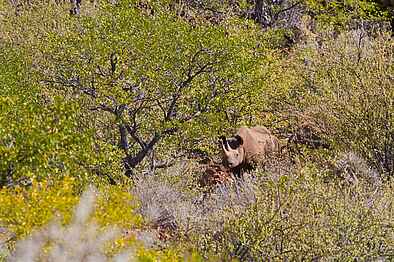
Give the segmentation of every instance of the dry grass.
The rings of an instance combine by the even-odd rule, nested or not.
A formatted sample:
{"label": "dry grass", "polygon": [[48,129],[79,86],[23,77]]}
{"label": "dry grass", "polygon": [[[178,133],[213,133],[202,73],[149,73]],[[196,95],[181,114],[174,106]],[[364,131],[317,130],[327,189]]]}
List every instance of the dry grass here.
{"label": "dry grass", "polygon": [[[238,181],[233,184],[229,184],[217,185],[207,192],[207,188],[200,188],[195,184],[196,188],[192,193],[188,190],[179,185],[189,184],[184,180],[189,180],[195,181],[195,173],[184,174],[182,179],[176,178],[176,174],[173,173],[172,182],[165,178],[159,175],[153,176],[146,176],[136,182],[132,190],[132,194],[138,198],[140,202],[140,206],[138,211],[153,228],[159,226],[171,229],[179,237],[183,239],[189,239],[202,234],[208,234],[221,230],[224,222],[230,218],[235,217],[256,200],[254,192],[253,183],[251,178],[247,178],[243,181]],[[139,235],[146,236],[149,243],[155,242],[157,248],[163,244],[156,235],[156,241],[151,240],[152,235],[147,232]]]}
{"label": "dry grass", "polygon": [[263,179],[256,180],[256,202],[235,218],[226,224],[219,240],[211,240],[207,249],[214,253],[219,253],[226,258],[237,257],[242,260],[251,257],[255,259],[264,258],[276,258],[280,260],[345,260],[353,258],[366,259],[373,259],[382,258],[389,259],[393,257],[394,230],[392,183],[378,184],[371,187],[371,183],[361,179],[356,183],[342,183],[337,179],[327,182],[310,169],[304,168],[294,173],[278,177],[269,174]]}
{"label": "dry grass", "polygon": [[[234,257],[246,262],[262,258],[284,260],[344,260],[356,258],[373,260],[380,259],[386,260],[393,256],[394,228],[392,183],[380,180],[379,174],[362,159],[353,153],[344,153],[338,157],[331,172],[336,175],[327,179],[326,170],[320,170],[318,166],[311,163],[305,165],[295,166],[281,158],[271,159],[264,168],[246,174],[245,178],[231,185],[219,185],[208,193],[203,188],[197,189],[192,194],[180,186],[188,183],[184,180],[194,180],[195,174],[193,169],[177,174],[172,173],[171,180],[161,175],[145,177],[136,184],[133,193],[141,202],[140,213],[153,224],[162,222],[174,224],[172,230],[177,237],[167,243],[195,248],[205,258],[230,260]],[[156,241],[152,248],[163,247],[163,242]],[[176,168],[172,170],[185,170]]]}

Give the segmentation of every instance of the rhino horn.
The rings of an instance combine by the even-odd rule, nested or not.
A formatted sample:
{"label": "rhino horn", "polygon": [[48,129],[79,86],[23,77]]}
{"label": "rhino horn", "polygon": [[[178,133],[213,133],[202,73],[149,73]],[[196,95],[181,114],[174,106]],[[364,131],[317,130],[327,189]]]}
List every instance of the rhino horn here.
{"label": "rhino horn", "polygon": [[222,147],[224,151],[230,151],[231,149],[229,145],[228,146],[228,142],[225,136],[223,135],[219,137],[221,139],[220,143],[221,142]]}

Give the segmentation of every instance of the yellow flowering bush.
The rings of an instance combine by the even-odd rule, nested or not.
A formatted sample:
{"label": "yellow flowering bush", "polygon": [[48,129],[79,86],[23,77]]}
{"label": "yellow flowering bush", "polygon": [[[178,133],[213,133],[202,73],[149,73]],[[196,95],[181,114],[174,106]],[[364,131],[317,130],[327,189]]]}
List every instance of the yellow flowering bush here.
{"label": "yellow flowering bush", "polygon": [[[169,248],[162,252],[144,248],[143,244],[137,241],[133,234],[126,234],[127,229],[137,229],[142,227],[143,223],[142,218],[133,211],[137,204],[129,192],[120,186],[99,185],[99,189],[91,192],[93,199],[97,197],[96,201],[92,200],[90,209],[86,197],[82,196],[80,204],[78,204],[81,187],[80,183],[75,178],[67,178],[57,181],[48,180],[44,182],[34,181],[29,188],[20,187],[12,188],[4,188],[0,190],[0,225],[17,234],[16,252],[11,256],[11,260],[26,259],[25,249],[29,240],[38,251],[42,247],[39,243],[48,241],[48,246],[43,244],[43,253],[37,253],[37,257],[42,257],[45,252],[50,252],[52,243],[63,246],[68,239],[80,239],[81,243],[97,241],[97,249],[102,241],[111,242],[104,245],[105,253],[108,257],[118,254],[136,257],[142,261],[157,261],[160,257],[160,261],[172,261],[180,259],[179,250]],[[80,235],[72,236],[73,230]],[[78,252],[73,249],[71,253]],[[75,244],[68,243],[71,247]],[[129,251],[123,254],[123,250]]]}

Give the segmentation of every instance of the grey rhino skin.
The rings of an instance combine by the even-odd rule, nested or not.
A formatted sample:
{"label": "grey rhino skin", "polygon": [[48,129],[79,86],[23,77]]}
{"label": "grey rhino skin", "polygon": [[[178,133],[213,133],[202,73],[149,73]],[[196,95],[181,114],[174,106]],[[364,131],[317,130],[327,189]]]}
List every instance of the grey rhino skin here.
{"label": "grey rhino skin", "polygon": [[268,129],[262,126],[250,127],[252,128],[244,127],[240,127],[234,137],[227,139],[223,136],[219,137],[221,138],[220,142],[223,155],[223,161],[226,166],[233,170],[242,168],[253,163],[257,163],[262,161],[271,153],[280,151],[279,141]]}

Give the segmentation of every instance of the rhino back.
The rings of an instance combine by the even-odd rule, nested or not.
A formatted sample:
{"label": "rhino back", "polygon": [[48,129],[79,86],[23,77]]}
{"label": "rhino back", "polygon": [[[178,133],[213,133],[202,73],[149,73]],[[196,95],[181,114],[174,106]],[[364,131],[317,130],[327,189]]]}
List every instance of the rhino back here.
{"label": "rhino back", "polygon": [[267,136],[267,134],[263,134],[251,128],[250,128],[243,127],[238,130],[238,135],[242,137],[243,141],[244,154],[243,158],[245,163],[247,163],[256,158],[256,157],[265,153],[265,145],[264,141],[266,140],[263,138]]}
{"label": "rhino back", "polygon": [[238,134],[243,138],[244,144],[243,143],[244,151],[244,162],[246,163],[259,161],[265,158],[266,154],[279,150],[279,142],[277,138],[271,134],[271,133],[268,129],[263,127],[246,128],[244,127],[239,129]]}

